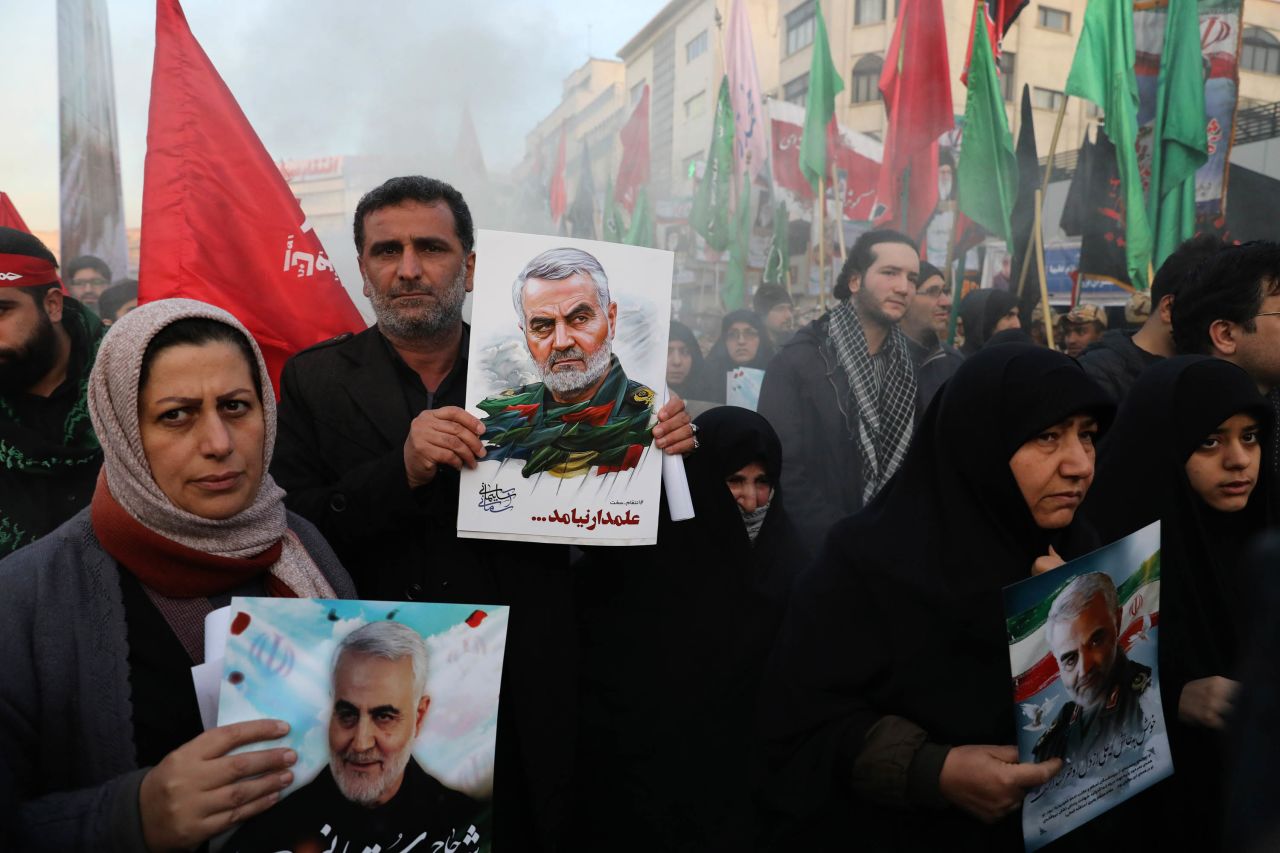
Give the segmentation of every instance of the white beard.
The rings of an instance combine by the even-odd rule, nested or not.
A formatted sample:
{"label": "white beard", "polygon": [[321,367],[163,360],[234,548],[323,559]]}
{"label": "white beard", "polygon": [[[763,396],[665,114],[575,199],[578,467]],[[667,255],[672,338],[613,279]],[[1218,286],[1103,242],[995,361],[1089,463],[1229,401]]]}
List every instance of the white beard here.
{"label": "white beard", "polygon": [[[575,394],[588,388],[605,375],[609,367],[611,356],[611,341],[607,341],[591,354],[587,355],[578,347],[558,352],[553,350],[546,361],[537,363],[544,385],[555,394]],[[585,364],[584,370],[562,371],[550,370],[556,362],[569,358],[581,358]]]}
{"label": "white beard", "polygon": [[[409,740],[401,751],[384,759],[382,772],[375,776],[367,776],[347,771],[343,756],[331,755],[330,764],[331,773],[340,791],[347,800],[366,807],[374,807],[383,797],[387,790],[400,782],[412,754],[412,740]],[[346,753],[354,758],[369,757],[360,753]]]}

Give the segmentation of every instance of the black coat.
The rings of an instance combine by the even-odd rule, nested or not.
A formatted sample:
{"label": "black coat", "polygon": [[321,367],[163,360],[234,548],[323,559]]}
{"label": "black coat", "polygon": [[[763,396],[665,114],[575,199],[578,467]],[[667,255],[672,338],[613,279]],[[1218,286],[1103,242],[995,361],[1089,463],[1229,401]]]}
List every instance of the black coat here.
{"label": "black coat", "polygon": [[1091,345],[1078,359],[1085,372],[1106,391],[1117,405],[1121,403],[1140,374],[1147,368],[1161,361],[1162,357],[1146,352],[1133,342],[1133,332],[1111,330],[1104,333],[1101,340]]}
{"label": "black coat", "polygon": [[[402,448],[417,410],[412,401],[426,394],[374,327],[355,335],[344,335],[303,351],[288,361],[282,374],[277,443],[270,473],[287,493],[286,506],[315,523],[351,573],[363,598],[511,605],[512,611],[503,675],[495,792],[495,832],[506,850],[519,841],[515,849],[550,849],[558,833],[573,750],[574,649],[570,614],[571,585],[567,552],[561,547],[457,538],[458,473],[442,466],[431,484],[415,489],[408,487]],[[465,404],[467,336],[465,329],[457,366],[429,399],[432,408]]]}
{"label": "black coat", "polygon": [[[772,360],[762,386],[758,411],[769,420],[781,440],[783,449],[782,483],[788,496],[789,513],[810,549],[817,550],[826,534],[837,521],[861,509],[863,481],[861,456],[847,416],[856,404],[847,375],[829,342],[828,314],[801,328]],[[922,346],[907,340],[913,360],[918,365],[924,353]],[[917,415],[924,408],[917,402]]]}

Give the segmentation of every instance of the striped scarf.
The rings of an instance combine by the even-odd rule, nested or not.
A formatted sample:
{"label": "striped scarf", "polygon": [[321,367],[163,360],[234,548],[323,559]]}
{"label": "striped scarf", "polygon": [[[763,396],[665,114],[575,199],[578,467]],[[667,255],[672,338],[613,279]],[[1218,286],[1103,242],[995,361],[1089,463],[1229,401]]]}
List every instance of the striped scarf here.
{"label": "striped scarf", "polygon": [[845,301],[830,312],[829,337],[840,364],[846,372],[856,407],[847,413],[848,427],[858,444],[863,470],[862,499],[864,506],[870,502],[901,465],[911,441],[917,393],[917,382],[905,335],[896,325],[891,328],[879,356],[872,357],[856,310],[851,301]]}

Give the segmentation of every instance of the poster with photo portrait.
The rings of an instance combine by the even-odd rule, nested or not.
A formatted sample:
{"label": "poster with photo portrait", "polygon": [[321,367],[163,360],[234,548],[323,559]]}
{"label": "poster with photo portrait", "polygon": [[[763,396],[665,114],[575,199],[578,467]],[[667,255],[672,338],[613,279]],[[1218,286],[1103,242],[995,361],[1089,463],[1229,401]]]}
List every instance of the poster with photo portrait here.
{"label": "poster with photo portrait", "polygon": [[308,599],[235,597],[232,602],[218,710],[218,725],[268,718],[288,722],[290,732],[277,742],[250,745],[244,751],[282,745],[297,751],[293,781],[276,804],[242,824],[226,838],[222,853],[281,851],[444,849],[465,853],[491,850],[491,808],[499,695],[509,612],[507,606]]}
{"label": "poster with photo portrait", "polygon": [[652,430],[664,398],[673,260],[671,252],[596,241],[482,230],[478,232],[466,398],[468,411],[483,422],[485,455],[474,470],[461,471],[457,530],[461,537],[600,545],[652,544],[656,542],[661,483],[661,451],[653,445]]}
{"label": "poster with photo portrait", "polygon": [[1022,810],[1024,844],[1031,853],[1171,775],[1173,767],[1160,692],[1157,650],[1160,620],[1160,522],[1156,522],[1114,543],[1052,570],[1003,589],[1013,682],[1014,706],[1020,763],[1062,759],[1063,769],[1045,784],[1028,792]]}

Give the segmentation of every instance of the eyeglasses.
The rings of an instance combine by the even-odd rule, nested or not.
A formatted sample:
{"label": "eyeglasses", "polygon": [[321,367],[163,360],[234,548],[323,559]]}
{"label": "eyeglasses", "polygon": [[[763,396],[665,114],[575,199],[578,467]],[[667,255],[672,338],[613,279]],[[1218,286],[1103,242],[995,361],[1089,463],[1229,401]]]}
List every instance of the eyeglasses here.
{"label": "eyeglasses", "polygon": [[731,329],[727,334],[728,340],[741,341],[759,339],[759,332],[753,328],[749,329]]}
{"label": "eyeglasses", "polygon": [[1262,312],[1255,315],[1255,317],[1272,316],[1280,316],[1280,311],[1274,311],[1272,312]]}
{"label": "eyeglasses", "polygon": [[939,298],[945,290],[945,287],[941,285],[933,286],[918,291],[918,295],[933,299]]}

